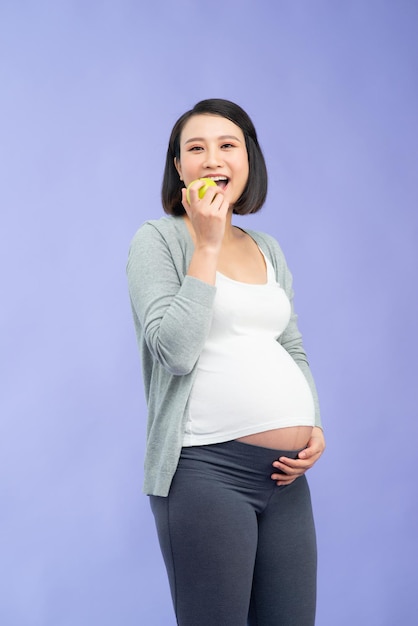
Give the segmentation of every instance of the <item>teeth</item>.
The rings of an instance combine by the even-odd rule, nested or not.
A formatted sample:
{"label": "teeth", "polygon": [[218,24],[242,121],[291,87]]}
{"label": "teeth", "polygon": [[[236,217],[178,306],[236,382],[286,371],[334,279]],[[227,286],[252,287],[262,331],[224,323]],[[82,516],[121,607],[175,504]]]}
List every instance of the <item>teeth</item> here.
{"label": "teeth", "polygon": [[227,177],[221,176],[209,176],[206,178],[211,178],[212,180],[216,182],[217,181],[226,181],[228,180]]}

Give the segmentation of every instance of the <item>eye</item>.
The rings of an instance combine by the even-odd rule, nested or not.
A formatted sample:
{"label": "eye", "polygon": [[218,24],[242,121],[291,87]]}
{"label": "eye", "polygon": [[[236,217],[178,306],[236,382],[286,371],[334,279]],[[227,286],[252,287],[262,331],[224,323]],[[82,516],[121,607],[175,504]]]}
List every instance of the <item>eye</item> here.
{"label": "eye", "polygon": [[232,148],[235,147],[234,144],[230,143],[224,143],[226,144],[222,144],[221,148],[226,149]]}
{"label": "eye", "polygon": [[200,151],[204,149],[200,146],[192,146],[192,147],[187,150],[191,152],[194,151]]}

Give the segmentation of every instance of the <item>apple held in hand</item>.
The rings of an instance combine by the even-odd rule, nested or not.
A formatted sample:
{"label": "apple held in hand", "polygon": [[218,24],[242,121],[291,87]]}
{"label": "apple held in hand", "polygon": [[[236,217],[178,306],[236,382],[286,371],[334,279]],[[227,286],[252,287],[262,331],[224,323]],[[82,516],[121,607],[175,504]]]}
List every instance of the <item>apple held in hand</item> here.
{"label": "apple held in hand", "polygon": [[215,181],[210,178],[201,178],[193,181],[188,185],[186,195],[187,200],[190,205],[190,186],[197,182],[197,180],[198,180],[204,183],[198,190],[198,195],[201,200],[204,196],[209,187],[213,186],[217,186]]}

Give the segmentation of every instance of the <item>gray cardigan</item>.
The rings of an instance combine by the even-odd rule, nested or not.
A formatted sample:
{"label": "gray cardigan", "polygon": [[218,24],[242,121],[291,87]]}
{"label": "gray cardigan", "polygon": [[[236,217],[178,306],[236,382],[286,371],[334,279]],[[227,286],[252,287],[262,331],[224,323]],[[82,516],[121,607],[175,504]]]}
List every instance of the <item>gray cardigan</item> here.
{"label": "gray cardigan", "polygon": [[[193,252],[193,243],[183,217],[165,217],[145,222],[135,235],[130,246],[127,268],[129,290],[138,345],[141,355],[145,394],[148,410],[147,442],[145,464],[144,493],[167,497],[180,454],[187,412],[188,400],[194,380],[197,362],[210,328],[216,287],[186,274]],[[246,231],[255,241],[271,261],[275,270],[277,282],[285,289],[292,306],[292,315],[287,327],[278,340],[294,359],[302,370],[311,388],[315,403],[316,425],[321,425],[317,394],[293,311],[292,278],[281,250],[275,239],[268,235],[252,231]]]}

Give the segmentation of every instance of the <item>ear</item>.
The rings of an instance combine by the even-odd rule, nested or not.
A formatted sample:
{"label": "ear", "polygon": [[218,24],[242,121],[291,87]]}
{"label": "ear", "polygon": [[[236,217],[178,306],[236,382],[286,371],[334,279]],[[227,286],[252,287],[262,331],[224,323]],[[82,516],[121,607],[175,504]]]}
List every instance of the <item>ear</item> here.
{"label": "ear", "polygon": [[175,156],[174,158],[174,164],[177,171],[179,175],[181,181],[183,180],[182,176],[181,165],[179,161]]}

